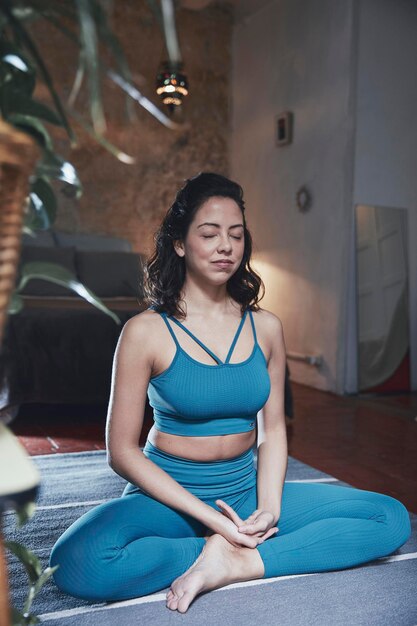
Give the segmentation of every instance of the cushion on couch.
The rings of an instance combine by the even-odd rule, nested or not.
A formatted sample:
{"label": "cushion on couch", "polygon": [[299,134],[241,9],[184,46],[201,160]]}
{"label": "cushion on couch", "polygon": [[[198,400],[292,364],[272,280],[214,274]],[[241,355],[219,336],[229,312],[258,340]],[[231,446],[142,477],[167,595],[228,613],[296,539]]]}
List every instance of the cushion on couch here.
{"label": "cushion on couch", "polygon": [[50,247],[54,247],[57,245],[57,241],[55,231],[50,228],[46,230],[38,230],[35,234],[36,236],[34,237],[26,233],[22,234],[22,245],[25,246]]}
{"label": "cushion on couch", "polygon": [[62,247],[71,246],[75,246],[77,250],[94,251],[118,251],[131,252],[132,248],[130,242],[121,238],[103,235],[84,233],[69,233],[57,230],[54,234],[57,241],[57,245]]}
{"label": "cushion on couch", "polygon": [[76,264],[79,280],[99,297],[128,297],[143,298],[143,276],[141,255],[137,253],[117,251],[110,252],[106,251],[88,251],[78,250],[76,254]]}
{"label": "cushion on couch", "polygon": [[[42,246],[28,246],[26,245],[21,248],[20,262],[18,272],[17,285],[20,279],[22,265],[31,262],[46,262],[59,264],[76,276],[75,251],[74,247],[59,248],[55,247],[50,248]],[[77,294],[72,290],[52,282],[41,279],[31,279],[19,293],[23,295],[42,296],[76,296]]]}

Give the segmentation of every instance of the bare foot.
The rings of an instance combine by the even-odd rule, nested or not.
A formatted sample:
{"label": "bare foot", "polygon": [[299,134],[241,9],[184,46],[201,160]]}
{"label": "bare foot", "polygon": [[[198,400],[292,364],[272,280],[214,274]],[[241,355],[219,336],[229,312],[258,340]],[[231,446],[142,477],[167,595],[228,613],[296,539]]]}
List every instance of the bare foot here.
{"label": "bare foot", "polygon": [[264,573],[264,566],[259,553],[256,549],[246,548],[237,548],[231,544],[222,536],[217,534],[208,537],[205,545],[201,553],[193,565],[181,576],[174,581],[166,597],[166,606],[170,609],[185,613],[193,600],[199,593],[221,587],[234,582],[262,577]]}

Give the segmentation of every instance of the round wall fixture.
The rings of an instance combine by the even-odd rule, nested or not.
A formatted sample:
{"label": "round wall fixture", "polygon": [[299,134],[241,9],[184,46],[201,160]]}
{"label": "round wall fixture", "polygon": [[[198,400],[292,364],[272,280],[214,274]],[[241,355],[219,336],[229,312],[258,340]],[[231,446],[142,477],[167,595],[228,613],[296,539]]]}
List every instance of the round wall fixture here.
{"label": "round wall fixture", "polygon": [[300,187],[296,194],[296,200],[297,206],[301,212],[306,212],[311,208],[312,202],[312,198],[310,193],[307,187],[303,185],[304,186]]}

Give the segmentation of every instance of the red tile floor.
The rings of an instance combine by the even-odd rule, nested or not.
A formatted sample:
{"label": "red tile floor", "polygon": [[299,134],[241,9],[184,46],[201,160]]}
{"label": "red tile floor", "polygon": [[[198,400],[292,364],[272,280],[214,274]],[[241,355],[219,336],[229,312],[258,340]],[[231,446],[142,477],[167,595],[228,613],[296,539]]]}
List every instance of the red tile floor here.
{"label": "red tile floor", "polygon": [[[417,394],[373,396],[339,396],[292,382],[295,420],[287,427],[289,454],[299,460],[349,483],[358,488],[386,493],[401,500],[412,512],[417,513]],[[104,449],[104,432],[107,406],[84,406],[28,405],[23,407],[10,426],[30,455],[49,454]],[[147,406],[140,444],[145,442],[147,433],[152,424],[151,409]]]}

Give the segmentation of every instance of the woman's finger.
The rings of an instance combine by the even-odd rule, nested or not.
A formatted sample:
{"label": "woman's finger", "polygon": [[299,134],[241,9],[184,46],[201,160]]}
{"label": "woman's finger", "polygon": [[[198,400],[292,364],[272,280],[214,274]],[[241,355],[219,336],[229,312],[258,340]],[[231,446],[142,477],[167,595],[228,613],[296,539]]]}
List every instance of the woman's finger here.
{"label": "woman's finger", "polygon": [[250,524],[246,524],[238,527],[239,531],[244,533],[253,534],[260,531],[265,531],[269,525],[267,521],[265,520],[260,520],[262,519]]}
{"label": "woman's finger", "polygon": [[256,547],[261,541],[257,538],[253,538],[253,540],[249,541],[246,542],[246,546],[252,548],[256,548]]}
{"label": "woman's finger", "polygon": [[254,538],[256,537],[242,535],[241,539],[237,540],[232,540],[228,539],[231,543],[237,547],[242,547],[242,546],[250,548],[256,548],[257,545],[263,541],[258,538]]}
{"label": "woman's finger", "polygon": [[239,529],[242,533],[246,528],[250,534],[259,530],[264,530],[270,527],[273,521],[273,517],[272,513],[265,511],[261,510],[257,510],[245,521]]}
{"label": "woman's finger", "polygon": [[243,523],[243,521],[234,510],[233,508],[223,501],[219,499],[220,500],[216,500],[216,503],[218,507],[222,510],[222,512],[226,513],[229,517],[236,525],[237,526],[241,526]]}
{"label": "woman's finger", "polygon": [[279,529],[275,527],[270,529],[262,536],[262,540],[261,542],[265,541],[267,539],[277,533]]}
{"label": "woman's finger", "polygon": [[258,518],[260,514],[263,511],[261,511],[257,509],[245,520],[245,523],[250,523]]}

